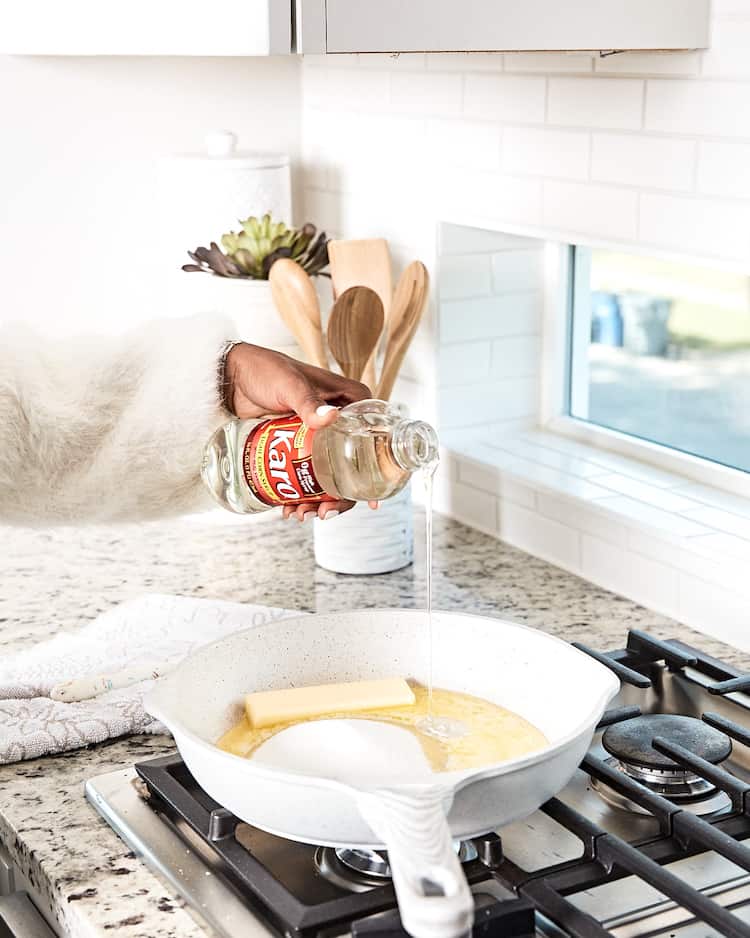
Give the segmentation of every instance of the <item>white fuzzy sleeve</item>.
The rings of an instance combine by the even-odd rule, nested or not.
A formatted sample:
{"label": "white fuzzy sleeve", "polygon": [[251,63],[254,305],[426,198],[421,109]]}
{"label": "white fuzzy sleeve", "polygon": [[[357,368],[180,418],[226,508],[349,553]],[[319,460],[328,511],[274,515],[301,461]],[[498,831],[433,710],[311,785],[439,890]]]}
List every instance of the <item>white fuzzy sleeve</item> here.
{"label": "white fuzzy sleeve", "polygon": [[234,335],[232,324],[216,316],[154,321],[125,336],[48,340],[16,324],[0,325],[0,521],[23,524],[148,519],[207,507],[208,501],[199,473],[203,446],[212,431],[228,418],[220,403],[217,372],[222,345]]}

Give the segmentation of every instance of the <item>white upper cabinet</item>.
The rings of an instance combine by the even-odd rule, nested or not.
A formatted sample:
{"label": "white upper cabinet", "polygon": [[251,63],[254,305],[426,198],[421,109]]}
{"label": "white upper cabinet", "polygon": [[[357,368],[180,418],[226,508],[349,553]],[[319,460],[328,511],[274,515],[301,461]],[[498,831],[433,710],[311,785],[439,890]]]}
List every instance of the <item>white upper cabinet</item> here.
{"label": "white upper cabinet", "polygon": [[708,46],[709,0],[467,0],[34,0],[17,0],[6,5],[0,30],[0,54],[55,55],[129,55],[252,56],[296,53],[503,51],[695,49]]}
{"label": "white upper cabinet", "polygon": [[[710,0],[535,0],[297,0],[300,51],[336,53],[399,52],[605,50],[678,50],[708,47]],[[324,19],[325,31],[317,25]]]}
{"label": "white upper cabinet", "polygon": [[43,55],[143,55],[207,56],[254,56],[290,53],[292,49],[292,0],[34,0],[19,0],[4,9],[0,34],[0,54]]}

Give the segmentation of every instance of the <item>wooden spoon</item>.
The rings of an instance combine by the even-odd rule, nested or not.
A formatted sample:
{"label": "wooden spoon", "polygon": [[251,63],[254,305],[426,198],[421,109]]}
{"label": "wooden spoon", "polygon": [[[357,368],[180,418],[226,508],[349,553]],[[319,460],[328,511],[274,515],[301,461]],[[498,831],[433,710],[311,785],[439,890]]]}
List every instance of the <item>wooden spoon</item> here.
{"label": "wooden spoon", "polygon": [[[382,300],[385,322],[389,321],[393,292],[391,261],[388,245],[386,239],[362,239],[364,240],[330,241],[328,247],[334,295],[335,299],[352,286],[365,286],[375,291]],[[363,381],[371,388],[375,387],[375,366],[377,351],[377,343],[361,376]]]}
{"label": "wooden spoon", "polygon": [[423,263],[415,261],[408,265],[400,277],[394,296],[384,363],[377,391],[377,399],[388,400],[405,355],[418,326],[426,304],[429,290],[429,275]]}
{"label": "wooden spoon", "polygon": [[317,295],[311,279],[301,266],[291,259],[283,258],[276,261],[271,268],[269,279],[274,302],[284,322],[295,337],[308,361],[321,368],[328,369],[328,361],[323,342],[320,309]]}
{"label": "wooden spoon", "polygon": [[383,305],[377,293],[369,288],[361,286],[353,286],[343,292],[335,302],[328,323],[328,344],[333,356],[347,377],[359,381],[383,331],[384,316]]}

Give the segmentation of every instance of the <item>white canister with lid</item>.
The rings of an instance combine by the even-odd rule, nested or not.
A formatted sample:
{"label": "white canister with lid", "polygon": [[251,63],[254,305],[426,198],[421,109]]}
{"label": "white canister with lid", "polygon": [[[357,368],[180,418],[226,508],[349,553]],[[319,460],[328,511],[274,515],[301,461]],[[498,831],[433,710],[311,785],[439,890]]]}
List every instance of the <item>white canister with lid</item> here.
{"label": "white canister with lid", "polygon": [[289,155],[284,153],[241,151],[237,149],[237,137],[232,131],[216,131],[205,136],[203,153],[176,155],[162,160],[159,166],[160,227],[165,249],[177,268],[187,261],[186,250],[219,241],[224,232],[238,229],[238,221],[253,215],[260,216],[269,211],[276,220],[292,225],[292,205]]}
{"label": "white canister with lid", "polygon": [[214,241],[219,243],[223,233],[239,228],[239,220],[270,212],[274,219],[291,225],[292,209],[289,155],[283,153],[245,152],[237,149],[237,137],[232,131],[215,131],[205,136],[203,153],[178,155],[163,160],[159,167],[160,236],[167,289],[167,306],[172,316],[212,312],[234,319],[237,337],[299,357],[301,351],[275,308],[267,281],[225,278],[203,273],[185,273],[180,268],[190,260],[187,251]]}

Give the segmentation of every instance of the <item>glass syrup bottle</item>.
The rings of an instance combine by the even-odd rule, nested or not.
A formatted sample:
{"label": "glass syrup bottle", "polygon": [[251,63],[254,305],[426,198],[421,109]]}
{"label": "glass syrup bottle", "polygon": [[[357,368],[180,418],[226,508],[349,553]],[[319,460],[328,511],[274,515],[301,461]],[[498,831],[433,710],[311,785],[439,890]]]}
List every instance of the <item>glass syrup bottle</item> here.
{"label": "glass syrup bottle", "polygon": [[346,499],[356,501],[387,499],[401,491],[415,471],[434,464],[438,457],[438,440],[434,428],[422,421],[405,419],[398,409],[383,401],[365,400],[343,408],[334,424],[323,429],[311,430],[295,415],[267,418],[230,421],[214,433],[203,452],[202,477],[213,497],[221,506],[238,513],[256,513],[278,506]]}

